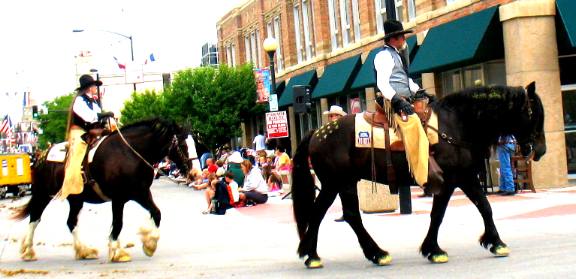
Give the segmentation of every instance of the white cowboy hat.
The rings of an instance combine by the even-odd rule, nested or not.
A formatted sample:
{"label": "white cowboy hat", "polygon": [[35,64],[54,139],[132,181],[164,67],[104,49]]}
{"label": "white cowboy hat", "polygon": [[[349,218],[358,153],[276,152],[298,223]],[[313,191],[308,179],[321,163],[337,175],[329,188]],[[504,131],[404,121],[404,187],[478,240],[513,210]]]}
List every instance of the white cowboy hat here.
{"label": "white cowboy hat", "polygon": [[336,105],[332,105],[330,108],[330,110],[328,111],[323,112],[324,115],[337,114],[343,116],[347,115],[346,111],[345,113],[342,107]]}

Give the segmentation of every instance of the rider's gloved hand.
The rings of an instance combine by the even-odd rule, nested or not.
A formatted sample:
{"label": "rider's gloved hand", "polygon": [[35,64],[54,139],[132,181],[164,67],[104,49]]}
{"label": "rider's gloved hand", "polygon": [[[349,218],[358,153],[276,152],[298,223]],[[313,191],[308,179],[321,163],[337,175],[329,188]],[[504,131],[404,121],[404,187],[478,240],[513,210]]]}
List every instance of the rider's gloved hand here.
{"label": "rider's gloved hand", "polygon": [[410,115],[414,113],[414,111],[410,103],[408,102],[397,94],[396,94],[392,97],[391,101],[392,107],[395,113],[399,114],[399,116],[401,112],[403,112],[408,115]]}
{"label": "rider's gloved hand", "polygon": [[97,115],[98,119],[102,119],[108,117],[114,117],[114,113],[112,112],[103,112],[101,113],[97,113]]}

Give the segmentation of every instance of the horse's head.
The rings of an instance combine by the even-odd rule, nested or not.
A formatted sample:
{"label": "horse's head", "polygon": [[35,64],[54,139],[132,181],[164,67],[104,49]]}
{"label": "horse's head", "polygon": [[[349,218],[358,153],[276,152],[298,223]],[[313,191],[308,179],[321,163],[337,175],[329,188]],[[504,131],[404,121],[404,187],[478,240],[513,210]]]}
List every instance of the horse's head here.
{"label": "horse's head", "polygon": [[516,124],[514,122],[514,135],[520,147],[522,155],[526,157],[533,155],[533,160],[537,161],[546,153],[546,146],[544,130],[544,109],[541,101],[535,90],[535,82],[531,82],[526,88],[524,96],[524,100],[520,116]]}
{"label": "horse's head", "polygon": [[178,125],[171,123],[172,138],[171,143],[168,152],[168,158],[175,163],[180,170],[182,174],[187,174],[191,167],[188,158],[188,148],[186,142],[187,133],[183,132],[183,131]]}

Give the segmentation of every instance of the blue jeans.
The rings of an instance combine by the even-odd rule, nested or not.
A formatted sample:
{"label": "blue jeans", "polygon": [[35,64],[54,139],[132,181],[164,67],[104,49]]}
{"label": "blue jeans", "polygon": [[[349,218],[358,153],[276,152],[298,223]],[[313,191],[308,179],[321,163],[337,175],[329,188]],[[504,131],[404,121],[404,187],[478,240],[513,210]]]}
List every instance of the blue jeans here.
{"label": "blue jeans", "polygon": [[510,159],[515,149],[515,144],[507,144],[503,145],[497,145],[497,152],[500,164],[500,185],[499,190],[507,192],[514,192],[515,188],[513,180],[513,176]]}

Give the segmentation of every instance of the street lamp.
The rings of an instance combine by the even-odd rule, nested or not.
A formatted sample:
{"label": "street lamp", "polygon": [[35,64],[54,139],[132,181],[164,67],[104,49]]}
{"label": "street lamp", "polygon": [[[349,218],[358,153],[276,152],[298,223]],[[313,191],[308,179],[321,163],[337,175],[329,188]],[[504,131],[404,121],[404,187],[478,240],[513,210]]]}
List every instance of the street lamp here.
{"label": "street lamp", "polygon": [[[125,35],[117,32],[105,30],[97,30],[97,31],[109,33],[117,35],[129,40],[130,42],[131,61],[133,62],[134,60],[133,40],[132,36]],[[76,33],[80,33],[86,31],[83,29],[74,29],[73,32]],[[136,83],[133,83],[133,91],[136,91]]]}
{"label": "street lamp", "polygon": [[275,38],[271,37],[269,37],[264,40],[263,45],[264,49],[268,55],[269,57],[270,64],[271,80],[271,96],[272,94],[276,95],[276,85],[275,76],[274,59],[274,55],[278,47],[278,42]]}

